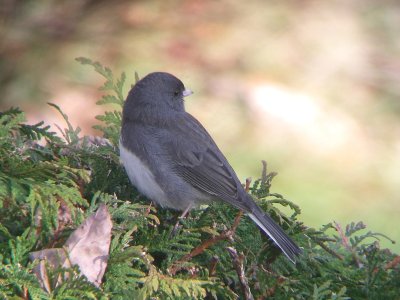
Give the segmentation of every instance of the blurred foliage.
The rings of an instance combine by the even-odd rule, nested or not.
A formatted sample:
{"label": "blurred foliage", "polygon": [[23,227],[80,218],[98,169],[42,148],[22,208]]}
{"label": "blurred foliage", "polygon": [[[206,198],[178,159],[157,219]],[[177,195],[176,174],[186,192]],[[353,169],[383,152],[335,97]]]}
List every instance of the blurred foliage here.
{"label": "blurred foliage", "polygon": [[[339,95],[344,87],[349,94],[354,92],[346,85],[358,83],[353,89],[363,98],[360,88],[369,90],[368,98],[382,99],[377,105],[390,114],[399,112],[397,78],[399,45],[397,31],[398,22],[396,15],[400,8],[396,1],[382,1],[378,3],[372,0],[322,3],[317,1],[268,1],[252,0],[245,3],[229,0],[217,1],[176,0],[167,2],[157,1],[134,1],[122,0],[111,2],[102,0],[38,1],[4,0],[0,8],[0,34],[4,42],[0,46],[0,86],[6,97],[0,101],[20,102],[25,101],[41,102],[46,94],[53,91],[52,83],[61,84],[53,80],[58,77],[60,68],[71,72],[70,60],[78,53],[93,54],[114,65],[124,66],[132,64],[149,67],[174,65],[179,68],[185,67],[198,72],[200,78],[207,81],[210,72],[217,73],[223,69],[244,77],[250,73],[257,74],[261,72],[280,82],[327,88],[332,100],[347,101]],[[327,86],[317,77],[322,74],[333,81]],[[325,30],[331,30],[335,37],[325,36]],[[322,60],[320,52],[324,52],[326,60],[332,57],[332,62]],[[359,103],[350,98],[350,108]],[[346,61],[342,55],[354,54]],[[350,62],[353,69],[347,69],[346,62]],[[344,43],[349,40],[353,41],[350,46]],[[39,73],[43,76],[32,76]],[[79,72],[73,69],[74,74]]]}
{"label": "blurred foliage", "polygon": [[[119,98],[125,75],[116,80],[109,69],[87,59],[79,59],[81,63],[92,65],[107,80],[102,89],[112,93],[100,100],[100,104],[110,101],[116,105],[116,111],[99,117],[103,124],[100,129],[107,138],[80,136],[80,128],[74,128],[63,113],[67,125],[62,140],[41,123],[34,125],[24,125],[24,112],[13,108],[0,113],[0,298],[6,299],[235,299],[244,297],[247,287],[256,299],[398,299],[400,292],[400,257],[380,247],[379,238],[387,238],[378,233],[366,232],[364,223],[352,223],[343,228],[337,223],[330,223],[319,229],[310,228],[298,221],[301,209],[280,195],[269,191],[275,173],[268,173],[265,164],[260,178],[249,189],[259,203],[288,233],[304,250],[296,265],[289,262],[251,221],[243,217],[233,236],[228,235],[238,210],[220,202],[195,210],[176,227],[179,214],[166,209],[159,210],[138,194],[130,184],[118,158],[117,145],[122,102]],[[55,279],[62,272],[70,274],[68,278],[48,294],[41,290],[32,270],[37,262],[28,262],[29,252],[63,244],[69,232],[98,207],[101,202],[109,207],[113,223],[113,235],[108,266],[103,284],[97,289],[73,269],[54,272]],[[279,205],[290,206],[291,215],[280,212]],[[63,207],[67,207],[72,217],[66,219]]]}
{"label": "blurred foliage", "polygon": [[[60,123],[53,110],[44,104],[49,101],[61,106],[75,124],[79,124],[84,134],[92,134],[92,119],[98,112],[93,100],[100,96],[90,87],[98,84],[98,75],[84,73],[78,65],[70,62],[77,56],[95,57],[118,70],[127,70],[127,81],[133,81],[133,69],[143,75],[151,71],[165,70],[177,75],[195,91],[196,101],[187,101],[188,107],[210,130],[241,178],[258,172],[256,161],[267,158],[271,166],[281,174],[273,187],[284,191],[288,198],[296,198],[303,208],[302,219],[313,226],[331,221],[330,212],[334,212],[335,219],[345,223],[361,218],[370,226],[400,239],[400,231],[393,231],[399,213],[400,175],[399,133],[400,92],[399,77],[400,63],[399,20],[400,2],[391,0],[304,1],[224,0],[119,1],[89,0],[58,0],[36,1],[2,0],[0,7],[0,75],[0,111],[14,105],[23,109],[30,124],[45,120],[46,124]],[[272,107],[268,106],[265,113],[257,114],[261,109],[251,105],[264,101],[249,96],[258,85],[272,86],[311,98],[312,109],[321,109],[321,118],[316,120],[307,117],[297,109],[298,97],[289,103],[282,118],[275,118]],[[399,252],[400,246],[381,241],[383,245]],[[305,123],[292,123],[294,115],[300,115]],[[276,103],[284,103],[277,96]]]}

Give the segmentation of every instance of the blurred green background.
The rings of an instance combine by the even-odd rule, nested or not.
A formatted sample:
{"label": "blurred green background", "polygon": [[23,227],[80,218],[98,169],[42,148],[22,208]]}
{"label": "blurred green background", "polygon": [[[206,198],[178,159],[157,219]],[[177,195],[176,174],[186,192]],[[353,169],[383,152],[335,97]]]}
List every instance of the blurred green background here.
{"label": "blurred green background", "polygon": [[[257,179],[261,170],[261,159],[267,160],[270,170],[280,173],[273,183],[273,191],[282,193],[302,208],[302,219],[310,226],[319,226],[334,220],[343,224],[361,220],[372,230],[382,232],[399,242],[400,187],[400,3],[396,1],[351,0],[325,1],[256,1],[213,0],[195,1],[102,1],[74,0],[56,1],[2,0],[0,7],[0,87],[1,93],[0,110],[16,105],[27,111],[29,123],[44,120],[48,123],[63,125],[61,118],[45,102],[57,103],[68,115],[72,123],[81,127],[86,134],[97,134],[91,128],[100,109],[94,103],[102,95],[96,88],[102,84],[102,78],[90,69],[77,63],[74,58],[84,56],[110,66],[117,74],[126,70],[129,83],[133,83],[135,70],[142,76],[158,70],[172,72],[196,93],[186,101],[187,110],[201,121],[214,137],[242,180],[250,176]],[[400,246],[385,241],[384,245],[399,252]]]}

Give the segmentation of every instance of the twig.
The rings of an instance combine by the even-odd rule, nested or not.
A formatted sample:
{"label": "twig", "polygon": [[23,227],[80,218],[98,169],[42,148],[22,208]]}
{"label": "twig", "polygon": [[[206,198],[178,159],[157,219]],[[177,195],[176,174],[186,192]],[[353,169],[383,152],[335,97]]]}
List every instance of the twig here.
{"label": "twig", "polygon": [[249,300],[254,300],[254,298],[251,292],[250,288],[248,284],[248,281],[245,275],[243,263],[244,258],[243,254],[238,255],[237,250],[232,247],[228,247],[226,248],[230,255],[232,259],[233,265],[238,275],[241,286],[242,291],[244,295],[244,299]]}
{"label": "twig", "polygon": [[202,253],[208,248],[212,246],[218,242],[225,239],[232,240],[232,237],[233,233],[231,229],[229,229],[216,236],[204,241],[198,246],[194,248],[191,252],[185,255],[180,259],[174,262],[172,266],[169,268],[169,272],[171,275],[175,275],[178,271],[182,269],[182,265],[190,260],[194,257]]}
{"label": "twig", "polygon": [[338,232],[341,238],[342,243],[345,247],[347,250],[351,251],[351,247],[350,247],[348,239],[345,235],[342,228],[341,229],[341,225],[335,221],[335,223],[334,221],[336,231]]}
{"label": "twig", "polygon": [[[394,259],[387,263],[386,264],[384,267],[385,272],[386,271],[390,269],[394,269],[396,266],[400,264],[400,256],[396,256]],[[373,271],[374,274],[378,273],[380,271],[379,267],[375,267]]]}
{"label": "twig", "polygon": [[385,265],[385,270],[392,269],[393,269],[398,265],[400,264],[400,256],[396,256],[394,259]]}
{"label": "twig", "polygon": [[341,238],[342,243],[345,247],[352,255],[358,267],[361,268],[362,266],[362,264],[359,259],[357,255],[353,250],[351,246],[347,237],[346,237],[340,224],[336,222],[334,222],[335,226],[335,228],[339,234]]}
{"label": "twig", "polygon": [[209,276],[211,277],[215,276],[216,272],[216,267],[219,261],[219,257],[217,256],[213,256],[211,260],[209,268],[208,267],[209,272]]}
{"label": "twig", "polygon": [[236,216],[233,224],[230,230],[228,230],[232,232],[233,235],[235,233],[238,226],[240,222],[241,218],[243,215],[243,211],[240,210]]}
{"label": "twig", "polygon": [[275,285],[270,288],[266,289],[262,296],[264,297],[259,299],[265,299],[271,297],[273,297],[277,289],[285,283],[291,280],[288,278],[278,274],[272,270],[264,268],[265,267],[261,265],[261,270],[266,273],[267,276],[270,276],[275,278]]}
{"label": "twig", "polygon": [[146,211],[145,216],[148,216],[150,214],[152,206],[153,206],[153,202],[151,200],[150,203],[147,208]]}
{"label": "twig", "polygon": [[323,243],[323,242],[316,239],[314,239],[315,244],[316,243],[327,252],[333,256],[341,260],[344,260],[344,257],[341,255],[332,250]]}

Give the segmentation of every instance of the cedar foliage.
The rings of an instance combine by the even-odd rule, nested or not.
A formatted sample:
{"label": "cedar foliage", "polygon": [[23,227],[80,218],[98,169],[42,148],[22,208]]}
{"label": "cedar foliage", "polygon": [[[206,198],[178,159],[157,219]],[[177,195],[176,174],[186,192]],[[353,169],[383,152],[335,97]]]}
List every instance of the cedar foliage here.
{"label": "cedar foliage", "polygon": [[[103,134],[103,138],[80,136],[80,129],[72,126],[59,107],[50,104],[64,116],[67,127],[59,138],[44,122],[33,125],[24,124],[24,113],[17,108],[12,108],[0,114],[0,299],[244,299],[248,287],[255,299],[398,299],[400,295],[400,257],[380,247],[379,241],[384,235],[366,230],[362,222],[352,223],[342,228],[338,223],[330,223],[318,229],[309,228],[299,221],[300,208],[279,194],[270,192],[272,179],[276,174],[267,172],[265,164],[260,178],[250,186],[250,192],[259,203],[288,233],[303,248],[303,254],[296,265],[291,264],[248,218],[242,217],[233,235],[228,234],[239,211],[222,203],[215,203],[193,211],[175,227],[179,213],[155,207],[132,187],[119,161],[118,143],[126,75],[115,78],[110,69],[88,59],[79,57],[78,62],[91,66],[106,79],[101,90],[107,93],[98,101],[98,105],[113,104],[116,108],[96,118],[102,123],[94,126]],[[29,262],[28,257],[30,252],[62,245],[71,231],[98,207],[100,203],[106,203],[112,216],[113,232],[108,265],[102,285],[98,289],[80,275],[76,268],[51,270],[52,279],[69,274],[61,285],[54,284],[49,294],[43,291],[31,270],[39,262]],[[281,206],[289,207],[290,214],[283,214]],[[233,260],[232,249],[237,252],[237,259]],[[238,268],[243,271],[240,278]]]}

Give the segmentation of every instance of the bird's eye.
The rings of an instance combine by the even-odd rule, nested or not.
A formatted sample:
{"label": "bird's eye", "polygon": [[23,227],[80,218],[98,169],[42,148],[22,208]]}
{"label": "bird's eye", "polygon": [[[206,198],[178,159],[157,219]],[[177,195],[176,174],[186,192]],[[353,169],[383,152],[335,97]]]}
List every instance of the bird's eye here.
{"label": "bird's eye", "polygon": [[177,89],[174,93],[175,96],[178,96],[180,93],[179,89],[178,91]]}

